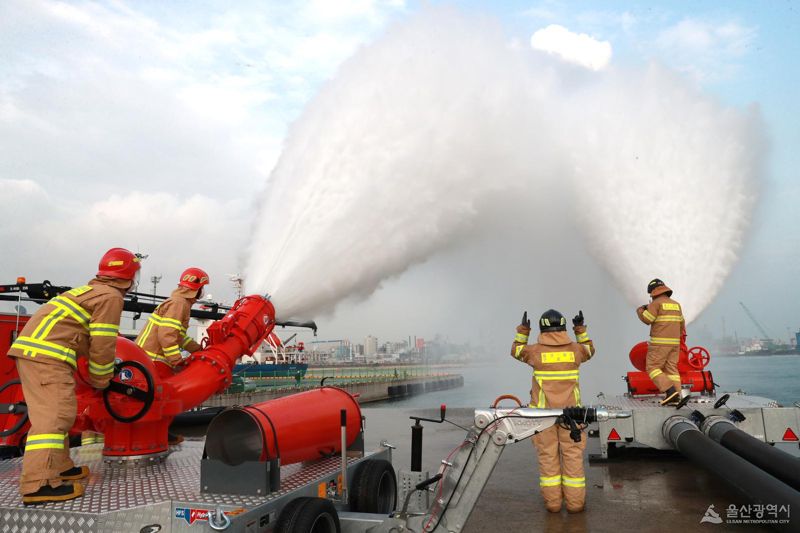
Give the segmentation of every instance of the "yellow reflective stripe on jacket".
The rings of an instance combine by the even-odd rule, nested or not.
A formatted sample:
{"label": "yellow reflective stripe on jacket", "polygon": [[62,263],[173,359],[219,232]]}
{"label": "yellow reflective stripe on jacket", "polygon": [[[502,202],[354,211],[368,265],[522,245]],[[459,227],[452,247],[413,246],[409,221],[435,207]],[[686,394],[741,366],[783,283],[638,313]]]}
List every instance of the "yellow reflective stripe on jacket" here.
{"label": "yellow reflective stripe on jacket", "polygon": [[90,323],[90,336],[108,336],[117,337],[119,330],[119,326],[115,324],[105,323]]}
{"label": "yellow reflective stripe on jacket", "polygon": [[536,379],[549,381],[558,380],[577,380],[579,377],[579,370],[575,369],[576,370],[554,371],[549,371],[535,370],[534,374]]}
{"label": "yellow reflective stripe on jacket", "polygon": [[575,405],[579,407],[581,406],[581,399],[580,390],[578,386],[577,385],[574,389]]}
{"label": "yellow reflective stripe on jacket", "polygon": [[163,348],[163,351],[164,355],[168,356],[173,355],[180,355],[180,347],[177,345],[167,347]]}
{"label": "yellow reflective stripe on jacket", "polygon": [[664,373],[659,369],[655,369],[649,372],[650,379],[651,378],[652,379]]}
{"label": "yellow reflective stripe on jacket", "polygon": [[83,326],[88,328],[88,325],[92,315],[75,302],[68,298],[62,295],[51,299],[48,303],[64,310],[73,318]]}
{"label": "yellow reflective stripe on jacket", "polygon": [[168,360],[166,356],[152,352],[148,351],[145,352],[153,359],[157,361],[168,362]]}
{"label": "yellow reflective stripe on jacket", "polygon": [[588,331],[581,333],[576,336],[576,340],[580,343],[586,342],[590,340],[589,337]]}
{"label": "yellow reflective stripe on jacket", "polygon": [[661,304],[661,308],[662,310],[673,311],[680,311],[681,309],[679,304],[675,303],[663,303]]}
{"label": "yellow reflective stripe on jacket", "polygon": [[29,434],[26,442],[25,451],[29,451],[43,449],[64,449],[64,442],[67,434]]}
{"label": "yellow reflective stripe on jacket", "polygon": [[148,322],[143,332],[140,337],[136,340],[136,344],[141,347],[143,346],[148,338],[154,324],[152,321],[148,320]]}
{"label": "yellow reflective stripe on jacket", "polygon": [[89,363],[89,369],[90,373],[99,376],[103,376],[107,374],[112,373],[114,369],[114,361],[106,364],[99,364],[95,362],[90,360]]}
{"label": "yellow reflective stripe on jacket", "polygon": [[520,359],[521,352],[522,352],[525,347],[525,345],[520,345],[515,348],[515,358]]}
{"label": "yellow reflective stripe on jacket", "polygon": [[156,313],[152,313],[149,320],[159,326],[168,327],[182,331],[184,330],[182,323],[179,321],[174,319],[162,317]]}
{"label": "yellow reflective stripe on jacket", "polygon": [[185,335],[184,338],[184,339],[181,345],[181,348],[185,348],[188,344],[192,342],[194,340],[190,337]]}
{"label": "yellow reflective stripe on jacket", "polygon": [[67,315],[67,312],[59,308],[55,308],[54,310],[47,314],[37,326],[31,335],[32,338],[41,339],[46,338],[54,326]]}
{"label": "yellow reflective stripe on jacket", "polygon": [[643,317],[650,322],[652,322],[656,320],[656,316],[649,312],[646,308],[643,312]]}
{"label": "yellow reflective stripe on jacket", "polygon": [[650,340],[651,344],[664,345],[680,345],[680,339],[678,338],[651,337]]}
{"label": "yellow reflective stripe on jacket", "polygon": [[541,358],[543,363],[550,364],[569,362],[575,362],[575,354],[571,351],[566,352],[545,352],[541,353]]}
{"label": "yellow reflective stripe on jacket", "polygon": [[540,476],[540,486],[543,487],[557,486],[561,485],[562,481],[562,476],[558,475],[559,476],[554,476],[546,477]]}
{"label": "yellow reflective stripe on jacket", "polygon": [[681,382],[681,378],[680,375],[667,375],[668,378],[672,381],[678,382],[679,383]]}
{"label": "yellow reflective stripe on jacket", "polygon": [[34,357],[38,354],[45,355],[55,358],[68,363],[75,368],[77,357],[75,351],[64,347],[58,344],[51,342],[26,336],[22,336],[17,338],[11,347],[22,350],[24,354]]}
{"label": "yellow reflective stripe on jacket", "polygon": [[575,478],[566,476],[562,476],[562,485],[570,487],[585,487],[585,477]]}
{"label": "yellow reflective stripe on jacket", "polygon": [[679,322],[683,321],[683,317],[680,315],[659,315],[655,320],[655,322]]}
{"label": "yellow reflective stripe on jacket", "polygon": [[92,290],[92,287],[89,285],[83,285],[85,286],[80,286],[67,291],[67,294],[78,297]]}
{"label": "yellow reflective stripe on jacket", "polygon": [[538,403],[532,403],[534,402],[529,403],[529,407],[534,408],[542,408],[546,407],[546,398],[543,390],[541,381],[537,381],[539,388]]}
{"label": "yellow reflective stripe on jacket", "polygon": [[528,342],[529,336],[525,334],[519,333],[518,332],[515,336],[515,342],[517,342],[525,344]]}

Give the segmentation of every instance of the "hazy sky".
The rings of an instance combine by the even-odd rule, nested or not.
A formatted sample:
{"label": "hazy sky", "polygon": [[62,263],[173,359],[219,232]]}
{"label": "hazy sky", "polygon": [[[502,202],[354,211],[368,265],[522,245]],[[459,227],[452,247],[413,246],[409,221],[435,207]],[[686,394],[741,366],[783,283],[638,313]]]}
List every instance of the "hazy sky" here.
{"label": "hazy sky", "polygon": [[[0,191],[4,205],[0,239],[0,276],[9,283],[19,275],[66,284],[82,283],[94,270],[99,254],[111,246],[125,246],[151,254],[143,269],[143,282],[155,273],[165,275],[162,293],[188,264],[206,267],[212,276],[212,295],[231,298],[227,275],[240,271],[256,201],[278,157],[288,129],[314,95],[358,47],[379,38],[386,27],[422,9],[417,2],[392,1],[238,2],[231,9],[228,2],[66,2],[9,0],[0,4]],[[453,2],[456,9],[499,19],[513,45],[528,46],[539,29],[539,46],[593,69],[636,67],[655,61],[675,70],[729,106],[758,106],[770,145],[759,205],[739,262],[718,296],[695,324],[719,330],[722,318],[743,337],[757,333],[736,303],[742,299],[776,337],[800,326],[800,295],[795,282],[800,256],[797,207],[800,203],[800,125],[796,88],[800,86],[800,18],[793,2]],[[526,287],[542,282],[533,274],[481,263],[504,254],[503,243],[474,244],[439,255],[388,282],[367,302],[341,305],[335,317],[320,317],[323,337],[376,335],[380,337],[441,334],[492,344],[509,332],[524,307],[537,314],[542,306],[584,307],[588,316],[601,316],[607,332],[620,328],[619,349],[645,334],[607,277],[596,267],[567,294],[540,290],[534,302],[526,298]],[[452,265],[479,265],[453,273]]]}

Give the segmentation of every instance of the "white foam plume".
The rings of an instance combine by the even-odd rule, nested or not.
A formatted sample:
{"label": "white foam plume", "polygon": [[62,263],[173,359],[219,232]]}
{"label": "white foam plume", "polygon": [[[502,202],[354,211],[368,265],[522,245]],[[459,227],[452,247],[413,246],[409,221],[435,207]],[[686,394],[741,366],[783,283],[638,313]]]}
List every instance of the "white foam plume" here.
{"label": "white foam plume", "polygon": [[[541,263],[544,250],[536,250],[535,230],[562,231],[568,246],[576,245],[572,227],[582,227],[595,253],[632,301],[641,302],[645,283],[655,275],[673,284],[694,317],[713,297],[734,262],[752,206],[751,186],[758,166],[758,123],[751,115],[725,108],[657,66],[642,72],[583,72],[534,50],[510,46],[498,26],[445,10],[432,10],[391,28],[378,42],[360,50],[318,94],[288,134],[285,147],[265,189],[245,269],[249,291],[271,292],[281,316],[315,315],[333,308],[344,297],[370,294],[384,280],[446,248],[469,238],[485,220],[505,216],[532,227],[533,242],[521,244],[506,260]],[[545,196],[559,203],[563,220],[553,220],[523,207],[526,201]],[[687,302],[687,291],[698,291]]]}

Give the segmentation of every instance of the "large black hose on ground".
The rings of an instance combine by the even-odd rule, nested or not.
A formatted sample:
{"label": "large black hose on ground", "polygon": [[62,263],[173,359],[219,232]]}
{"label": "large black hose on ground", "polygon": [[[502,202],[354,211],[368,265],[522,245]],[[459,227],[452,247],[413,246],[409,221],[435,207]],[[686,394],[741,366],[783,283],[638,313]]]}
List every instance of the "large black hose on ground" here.
{"label": "large black hose on ground", "polygon": [[714,441],[795,489],[800,491],[800,459],[792,456],[749,435],[735,426],[732,421],[720,416],[707,417],[702,426],[703,432]]}
{"label": "large black hose on ground", "polygon": [[184,426],[205,425],[210,423],[215,416],[225,409],[225,407],[211,407],[198,410],[188,411],[175,416],[171,426]]}
{"label": "large black hose on ground", "polygon": [[699,466],[713,473],[725,481],[745,498],[755,503],[766,504],[790,505],[790,509],[800,509],[800,493],[796,490],[715,442],[705,435],[687,417],[675,416],[666,420],[663,427],[664,436],[676,449]]}

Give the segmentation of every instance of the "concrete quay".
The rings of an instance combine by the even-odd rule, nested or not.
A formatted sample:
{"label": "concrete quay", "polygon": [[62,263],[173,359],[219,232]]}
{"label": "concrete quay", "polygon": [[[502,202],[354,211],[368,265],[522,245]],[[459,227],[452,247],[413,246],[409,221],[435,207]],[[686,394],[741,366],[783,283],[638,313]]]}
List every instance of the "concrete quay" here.
{"label": "concrete quay", "polygon": [[[360,404],[384,401],[454,388],[463,386],[463,376],[453,374],[451,375],[420,377],[375,381],[352,381],[345,383],[340,383],[330,380],[325,383],[340,388],[357,397]],[[296,386],[265,387],[250,391],[235,393],[225,393],[214,395],[203,403],[201,407],[221,407],[235,405],[248,405],[282,397],[318,387],[319,383]]]}

